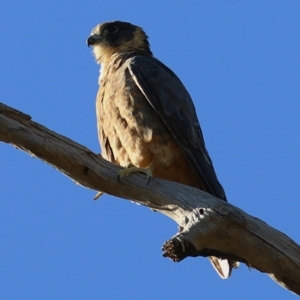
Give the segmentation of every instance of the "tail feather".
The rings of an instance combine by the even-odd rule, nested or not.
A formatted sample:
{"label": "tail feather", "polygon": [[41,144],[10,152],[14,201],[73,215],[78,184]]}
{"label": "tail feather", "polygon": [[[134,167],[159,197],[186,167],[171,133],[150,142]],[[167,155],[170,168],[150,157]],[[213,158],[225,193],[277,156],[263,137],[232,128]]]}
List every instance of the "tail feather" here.
{"label": "tail feather", "polygon": [[238,268],[239,264],[239,262],[229,260],[225,259],[218,258],[213,256],[210,256],[209,258],[214,268],[222,279],[226,279],[231,275],[232,269],[233,268]]}

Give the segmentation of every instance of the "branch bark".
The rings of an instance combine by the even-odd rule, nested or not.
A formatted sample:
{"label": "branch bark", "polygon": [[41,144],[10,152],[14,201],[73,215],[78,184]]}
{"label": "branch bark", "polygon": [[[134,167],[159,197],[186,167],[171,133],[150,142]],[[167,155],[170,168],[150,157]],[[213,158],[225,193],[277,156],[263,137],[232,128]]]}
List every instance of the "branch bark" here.
{"label": "branch bark", "polygon": [[31,120],[30,116],[0,103],[0,141],[10,144],[36,157],[58,169],[77,183],[85,187],[122,198],[129,199],[160,212],[174,220],[179,226],[179,232],[163,245],[164,256],[178,262],[189,256],[216,256],[242,262],[249,266],[267,274],[280,285],[300,295],[300,247],[292,239],[258,219],[249,215],[240,209],[197,189],[176,183],[154,178],[147,186],[147,180],[144,175],[134,174],[117,182],[117,172],[121,168],[108,162],[85,147]]}

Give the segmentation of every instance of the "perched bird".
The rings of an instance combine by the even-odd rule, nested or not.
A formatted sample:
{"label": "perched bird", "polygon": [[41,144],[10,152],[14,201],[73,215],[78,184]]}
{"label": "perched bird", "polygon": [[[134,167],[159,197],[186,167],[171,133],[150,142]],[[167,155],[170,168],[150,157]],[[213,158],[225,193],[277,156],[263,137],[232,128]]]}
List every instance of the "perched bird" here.
{"label": "perched bird", "polygon": [[[133,172],[144,172],[149,178],[153,176],[198,188],[226,201],[226,197],[223,189],[216,176],[212,162],[206,149],[200,126],[191,97],[178,77],[166,66],[154,57],[151,51],[147,36],[142,28],[127,22],[116,21],[99,24],[93,30],[87,40],[88,46],[93,46],[93,52],[97,63],[102,65],[99,80],[100,87],[97,95],[96,106],[99,139],[102,150],[102,155],[105,159],[126,168],[119,172],[120,177],[126,176]],[[210,257],[211,262],[221,277],[226,278],[230,276],[232,267],[236,267],[237,263],[214,257]]]}

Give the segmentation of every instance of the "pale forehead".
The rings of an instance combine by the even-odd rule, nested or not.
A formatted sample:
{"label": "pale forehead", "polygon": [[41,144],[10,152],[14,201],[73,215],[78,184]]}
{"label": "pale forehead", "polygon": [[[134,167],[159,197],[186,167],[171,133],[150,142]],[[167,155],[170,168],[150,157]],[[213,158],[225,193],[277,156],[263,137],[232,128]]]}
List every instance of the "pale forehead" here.
{"label": "pale forehead", "polygon": [[101,23],[97,25],[92,29],[91,34],[99,34],[101,31],[105,26],[106,25],[111,23],[113,22],[104,22],[106,23]]}

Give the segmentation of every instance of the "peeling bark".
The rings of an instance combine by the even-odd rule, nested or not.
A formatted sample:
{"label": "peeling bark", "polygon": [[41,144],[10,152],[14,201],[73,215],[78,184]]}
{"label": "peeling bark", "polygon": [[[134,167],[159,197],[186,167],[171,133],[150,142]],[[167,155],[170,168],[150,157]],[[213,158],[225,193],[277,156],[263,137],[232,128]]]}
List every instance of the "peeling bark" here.
{"label": "peeling bark", "polygon": [[87,148],[32,121],[30,116],[0,103],[0,141],[10,144],[51,165],[82,186],[122,198],[129,199],[162,213],[174,220],[179,226],[180,231],[163,245],[164,256],[178,262],[189,256],[215,256],[238,261],[267,274],[280,285],[300,295],[300,247],[292,239],[258,219],[249,215],[240,209],[224,201],[197,189],[176,183],[154,178],[147,186],[147,178],[141,174],[133,174],[118,183],[117,172],[121,168],[107,161],[100,156],[94,153]]}

